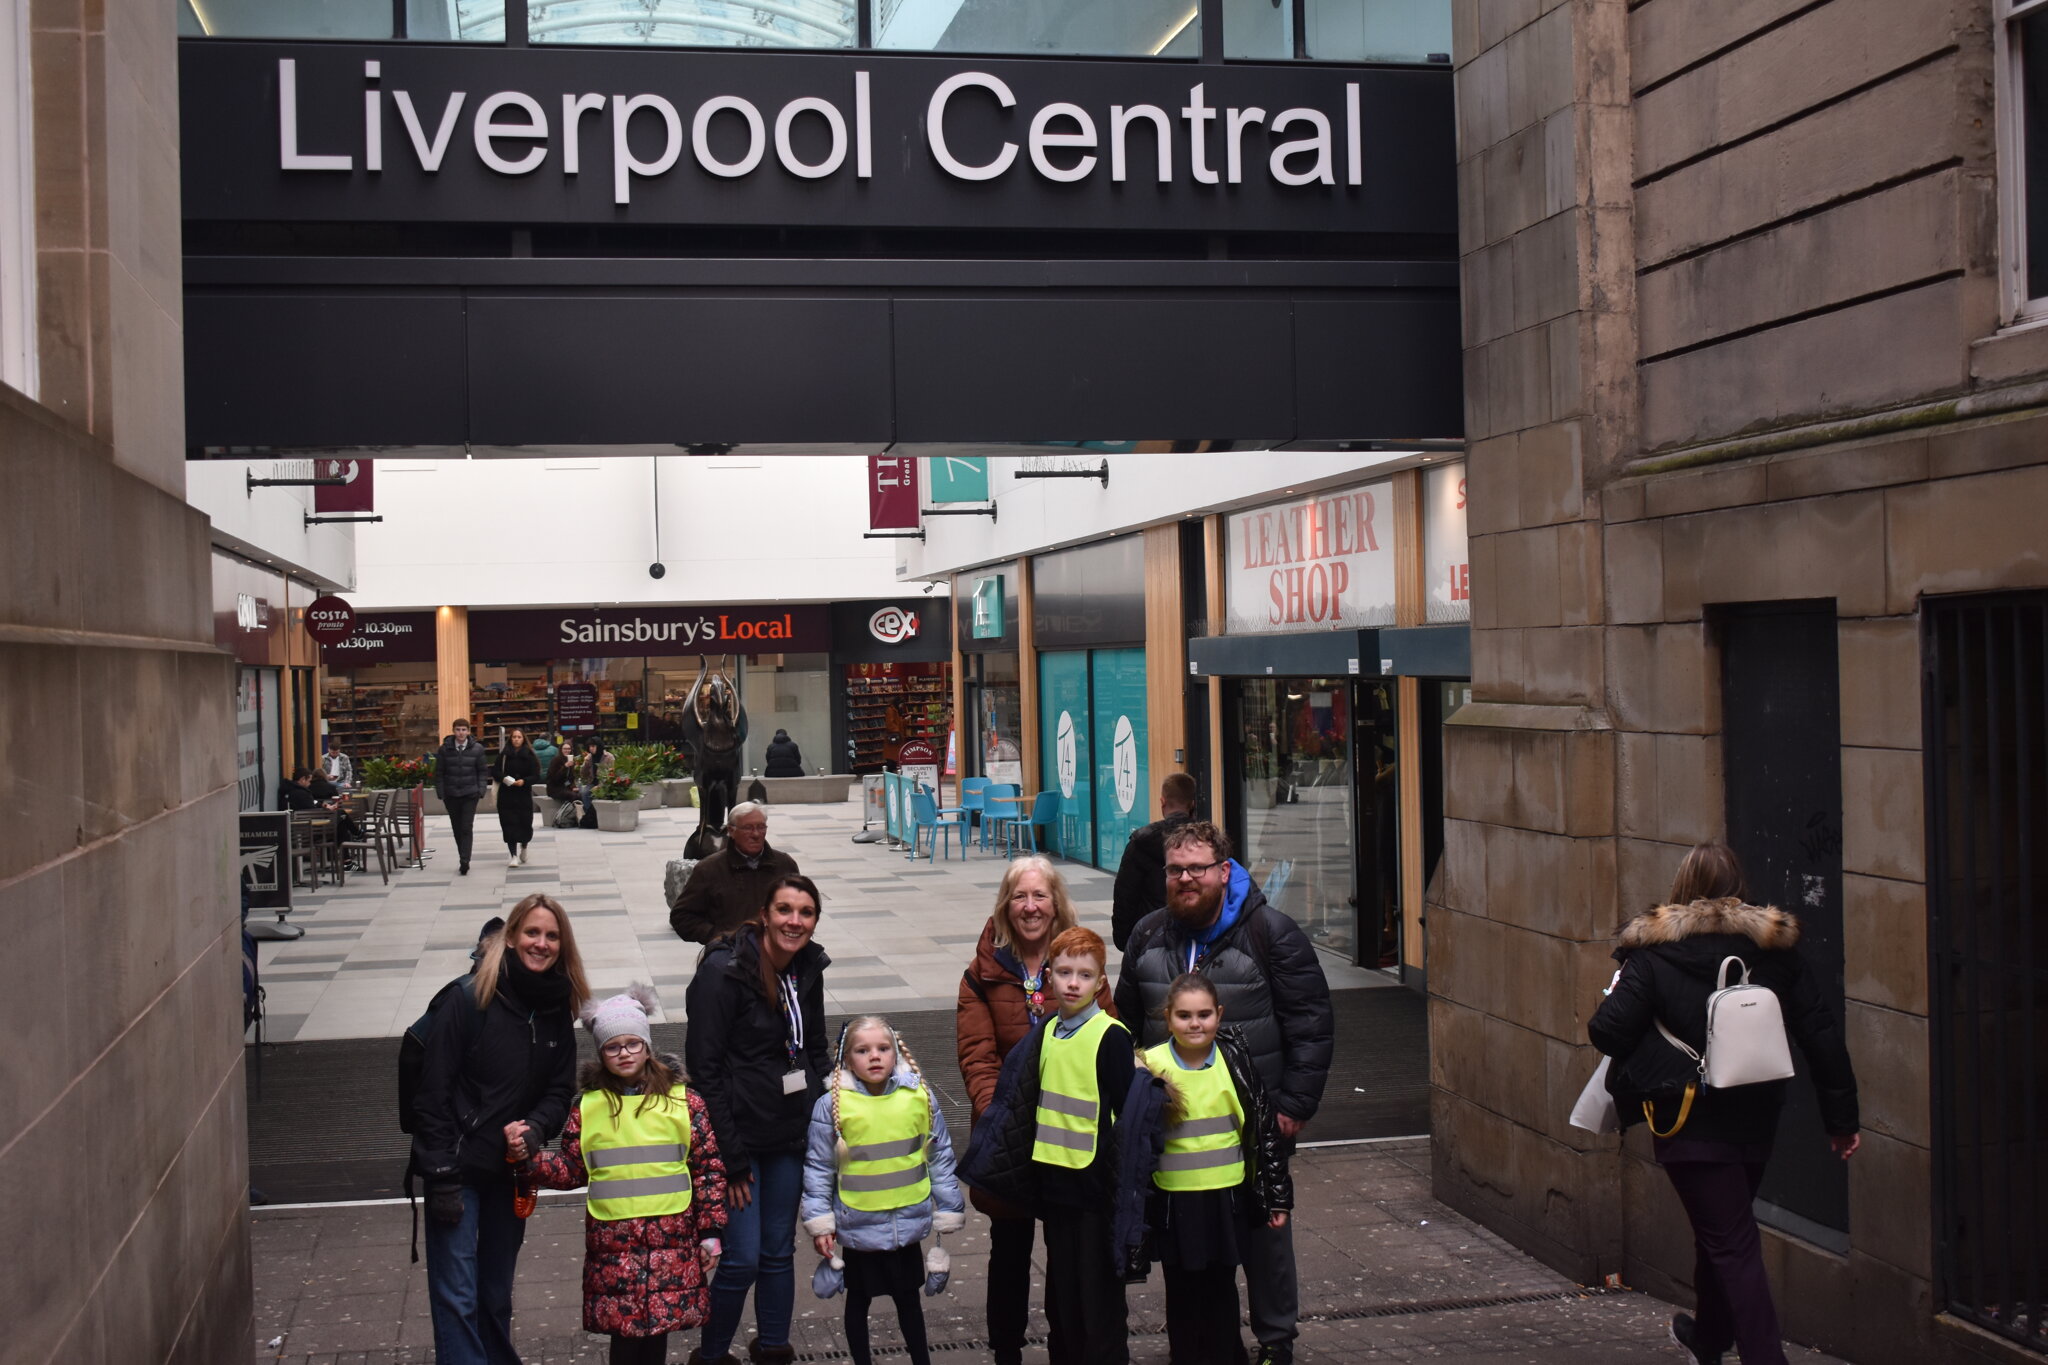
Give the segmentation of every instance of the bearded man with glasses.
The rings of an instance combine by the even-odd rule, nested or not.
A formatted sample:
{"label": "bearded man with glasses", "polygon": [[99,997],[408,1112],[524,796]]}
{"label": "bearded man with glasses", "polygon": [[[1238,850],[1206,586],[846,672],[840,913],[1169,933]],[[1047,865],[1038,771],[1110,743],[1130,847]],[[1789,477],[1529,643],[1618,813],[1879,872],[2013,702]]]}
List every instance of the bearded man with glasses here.
{"label": "bearded man with glasses", "polygon": [[[1138,922],[1126,946],[1115,996],[1118,1016],[1142,1029],[1141,1048],[1165,1041],[1164,1009],[1168,985],[1183,972],[1200,971],[1213,983],[1225,1023],[1240,1030],[1277,1112],[1280,1129],[1289,1148],[1319,1106],[1333,1056],[1334,1026],[1328,983],[1311,942],[1296,922],[1271,906],[1246,869],[1232,860],[1229,839],[1215,824],[1196,821],[1174,827],[1165,836],[1166,905]],[[1251,1324],[1259,1343],[1259,1365],[1291,1363],[1298,1316],[1298,1288],[1291,1223],[1274,1229],[1261,1218],[1245,1218],[1236,1230],[1245,1270]]]}

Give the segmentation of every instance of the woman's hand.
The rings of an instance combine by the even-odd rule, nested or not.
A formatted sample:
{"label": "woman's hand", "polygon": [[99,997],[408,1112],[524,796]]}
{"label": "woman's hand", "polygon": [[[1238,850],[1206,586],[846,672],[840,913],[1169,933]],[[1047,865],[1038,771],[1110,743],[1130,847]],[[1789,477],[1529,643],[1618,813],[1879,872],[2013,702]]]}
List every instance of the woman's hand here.
{"label": "woman's hand", "polygon": [[752,1178],[750,1173],[747,1177],[729,1181],[727,1191],[728,1205],[734,1209],[745,1209],[751,1204],[753,1197]]}
{"label": "woman's hand", "polygon": [[1860,1133],[1843,1136],[1830,1136],[1829,1141],[1830,1148],[1838,1158],[1845,1161],[1852,1157],[1860,1147]]}
{"label": "woman's hand", "polygon": [[1285,1210],[1274,1210],[1268,1215],[1267,1223],[1270,1228],[1277,1229],[1285,1227],[1289,1220],[1289,1212]]}
{"label": "woman's hand", "polygon": [[833,1253],[835,1239],[832,1234],[825,1234],[814,1237],[813,1242],[815,1250],[820,1257],[829,1259]]}
{"label": "woman's hand", "polygon": [[505,1125],[504,1134],[507,1153],[508,1157],[516,1161],[523,1161],[530,1155],[525,1136],[527,1125],[522,1121],[514,1121]]}

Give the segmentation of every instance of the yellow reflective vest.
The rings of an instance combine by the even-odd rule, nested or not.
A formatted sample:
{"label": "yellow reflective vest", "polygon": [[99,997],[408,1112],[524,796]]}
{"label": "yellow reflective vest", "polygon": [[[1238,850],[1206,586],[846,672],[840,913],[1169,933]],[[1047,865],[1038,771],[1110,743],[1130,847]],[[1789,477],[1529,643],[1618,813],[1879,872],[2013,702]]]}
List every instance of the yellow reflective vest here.
{"label": "yellow reflective vest", "polygon": [[1123,1028],[1122,1023],[1100,1010],[1069,1037],[1059,1037],[1056,1023],[1045,1027],[1039,1061],[1039,1092],[1032,1159],[1039,1163],[1076,1170],[1086,1169],[1094,1159],[1100,1126],[1101,1101],[1097,1081],[1097,1054],[1102,1036],[1111,1028]]}
{"label": "yellow reflective vest", "polygon": [[1155,1074],[1170,1077],[1185,1106],[1183,1118],[1165,1129],[1164,1151],[1153,1180],[1159,1188],[1170,1191],[1200,1191],[1235,1187],[1246,1177],[1242,1146],[1245,1113],[1229,1070],[1218,1053],[1211,1064],[1201,1069],[1184,1069],[1174,1057],[1170,1040],[1147,1051],[1146,1063]]}
{"label": "yellow reflective vest", "polygon": [[884,1212],[912,1206],[931,1197],[926,1151],[931,1135],[930,1100],[923,1086],[904,1086],[877,1096],[860,1087],[838,1092],[839,1134],[843,1141],[838,1163],[838,1197],[848,1208],[869,1212]]}
{"label": "yellow reflective vest", "polygon": [[692,1181],[688,1161],[691,1139],[690,1115],[684,1087],[679,1083],[665,1096],[648,1098],[643,1106],[641,1095],[617,1097],[620,1107],[615,1118],[610,1111],[613,1097],[599,1088],[585,1092],[580,1101],[582,1158],[588,1175],[588,1212],[600,1222],[669,1215],[686,1211],[692,1203]]}

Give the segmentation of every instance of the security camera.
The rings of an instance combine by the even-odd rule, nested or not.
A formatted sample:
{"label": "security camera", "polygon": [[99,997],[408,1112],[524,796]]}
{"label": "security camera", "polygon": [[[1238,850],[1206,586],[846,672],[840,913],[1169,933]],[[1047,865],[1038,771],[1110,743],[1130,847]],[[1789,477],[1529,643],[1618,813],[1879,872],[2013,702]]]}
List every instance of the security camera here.
{"label": "security camera", "polygon": [[664,577],[666,571],[664,565],[657,561],[650,565],[648,571],[651,578],[658,580]]}
{"label": "security camera", "polygon": [[927,595],[931,594],[935,589],[937,583],[931,582],[927,582],[923,589],[923,593]]}

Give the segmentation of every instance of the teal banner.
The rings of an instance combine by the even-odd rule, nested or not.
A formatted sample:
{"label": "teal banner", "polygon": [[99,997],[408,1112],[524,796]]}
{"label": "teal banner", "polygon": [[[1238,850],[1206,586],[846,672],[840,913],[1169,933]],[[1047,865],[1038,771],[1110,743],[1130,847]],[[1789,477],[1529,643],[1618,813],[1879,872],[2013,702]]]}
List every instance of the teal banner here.
{"label": "teal banner", "polygon": [[1130,835],[1150,821],[1151,778],[1148,759],[1148,729],[1145,654],[1142,649],[1092,650],[1093,688],[1094,821],[1099,865],[1106,868],[1118,865]]}
{"label": "teal banner", "polygon": [[927,465],[929,500],[933,504],[972,502],[987,502],[990,498],[989,462],[987,457],[964,457],[945,456],[928,458]]}
{"label": "teal banner", "polygon": [[1059,793],[1059,812],[1047,837],[1046,849],[1082,863],[1095,863],[1093,775],[1088,656],[1084,651],[1046,653],[1040,656],[1040,682],[1042,767],[1045,789]]}

